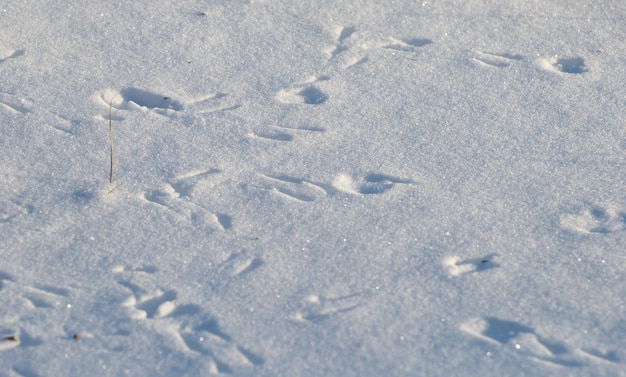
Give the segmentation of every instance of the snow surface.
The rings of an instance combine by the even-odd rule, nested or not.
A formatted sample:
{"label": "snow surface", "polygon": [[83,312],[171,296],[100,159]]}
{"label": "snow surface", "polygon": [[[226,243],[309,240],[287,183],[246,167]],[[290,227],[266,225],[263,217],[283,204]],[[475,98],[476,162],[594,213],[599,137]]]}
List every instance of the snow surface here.
{"label": "snow surface", "polygon": [[[0,161],[0,377],[9,376],[419,376],[626,376],[626,192],[626,107],[626,1],[359,0],[355,1],[195,0],[159,1],[4,1],[0,9]],[[109,106],[111,101],[115,149],[114,183],[109,185]]]}

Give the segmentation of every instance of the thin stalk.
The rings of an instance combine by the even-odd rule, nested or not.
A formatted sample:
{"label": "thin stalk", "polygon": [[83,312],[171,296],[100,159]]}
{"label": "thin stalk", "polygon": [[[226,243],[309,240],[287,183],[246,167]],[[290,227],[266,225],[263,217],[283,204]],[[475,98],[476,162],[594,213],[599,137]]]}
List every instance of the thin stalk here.
{"label": "thin stalk", "polygon": [[114,96],[110,101],[110,184],[114,183],[113,182],[114,162],[114,147],[113,141],[112,120],[112,105],[113,99],[117,96]]}

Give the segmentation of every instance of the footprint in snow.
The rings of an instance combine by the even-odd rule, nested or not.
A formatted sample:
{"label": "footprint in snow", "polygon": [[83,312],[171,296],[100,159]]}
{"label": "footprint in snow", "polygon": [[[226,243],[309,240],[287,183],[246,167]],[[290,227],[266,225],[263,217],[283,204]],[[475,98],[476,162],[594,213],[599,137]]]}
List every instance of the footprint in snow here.
{"label": "footprint in snow", "polygon": [[563,229],[577,233],[586,234],[606,234],[621,231],[626,229],[626,211],[611,206],[607,207],[599,206],[590,206],[577,213],[564,214],[560,218],[560,224]]}
{"label": "footprint in snow", "polygon": [[163,183],[159,189],[151,190],[144,193],[139,198],[167,210],[176,217],[188,221],[197,226],[206,227],[221,231],[224,231],[232,228],[233,220],[230,215],[222,213],[214,213],[203,206],[197,203],[199,195],[193,195],[197,192],[203,192],[219,182],[219,177],[216,181],[216,175],[222,172],[218,169],[210,169],[206,170],[194,170],[178,176]]}
{"label": "footprint in snow", "polygon": [[332,187],[341,192],[358,195],[363,195],[382,194],[390,190],[399,184],[412,184],[414,181],[398,178],[387,174],[371,173],[359,179],[354,179],[353,177],[346,174],[340,174],[336,176],[332,184]]}
{"label": "footprint in snow", "polygon": [[462,259],[457,256],[446,257],[443,261],[443,265],[447,272],[451,276],[459,276],[471,273],[485,271],[494,268],[499,267],[498,263],[494,262],[494,258],[498,254],[491,254],[480,258]]}
{"label": "footprint in snow", "polygon": [[[563,367],[579,367],[585,365],[585,360],[580,356],[591,357],[589,352],[578,349],[572,350],[569,346],[562,342],[550,340],[538,334],[535,329],[518,322],[491,317],[479,317],[469,319],[460,325],[460,330],[481,341],[496,348],[487,352],[487,356],[497,349],[502,352],[519,354],[534,362]],[[596,356],[608,360],[615,353],[609,352],[608,357],[606,353],[601,353]]]}
{"label": "footprint in snow", "polygon": [[582,74],[588,72],[589,68],[586,66],[585,61],[583,57],[575,56],[564,57],[558,56],[554,56],[548,57],[541,58],[537,60],[537,64],[542,68],[548,71],[557,73],[572,74]]}
{"label": "footprint in snow", "polygon": [[[128,318],[144,325],[141,331],[156,332],[169,339],[175,347],[174,352],[181,352],[178,358],[183,365],[199,361],[196,355],[203,355],[201,361],[206,367],[207,372],[212,374],[227,373],[249,373],[255,367],[264,363],[263,358],[234,342],[233,337],[223,330],[216,319],[207,313],[198,305],[180,302],[177,289],[162,289],[155,286],[157,269],[152,267],[131,268],[119,266],[113,269],[113,273],[118,277],[117,283],[126,290],[130,291],[131,295],[121,302],[121,307],[125,308]],[[246,264],[238,265],[235,274],[243,274],[256,268],[261,264],[259,260],[253,260]]]}
{"label": "footprint in snow", "polygon": [[509,66],[513,62],[522,60],[523,56],[518,54],[502,53],[497,53],[481,52],[479,51],[473,59],[476,62],[481,65],[486,66],[501,68]]}
{"label": "footprint in snow", "polygon": [[370,297],[370,293],[361,292],[341,296],[329,297],[313,294],[308,296],[303,300],[301,308],[292,315],[292,320],[299,322],[306,322],[319,323],[330,318],[348,313],[366,304]]}

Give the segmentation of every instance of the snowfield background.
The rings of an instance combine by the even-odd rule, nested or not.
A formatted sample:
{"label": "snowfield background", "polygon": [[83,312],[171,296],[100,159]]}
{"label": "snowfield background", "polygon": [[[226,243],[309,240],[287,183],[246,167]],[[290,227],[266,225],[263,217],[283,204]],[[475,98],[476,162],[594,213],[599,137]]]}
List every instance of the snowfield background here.
{"label": "snowfield background", "polygon": [[[626,3],[618,1],[361,0],[357,1],[191,0],[165,1],[2,1],[0,11],[0,377],[87,376],[626,376],[626,126]],[[109,102],[112,106],[115,153],[114,182],[109,184]]]}

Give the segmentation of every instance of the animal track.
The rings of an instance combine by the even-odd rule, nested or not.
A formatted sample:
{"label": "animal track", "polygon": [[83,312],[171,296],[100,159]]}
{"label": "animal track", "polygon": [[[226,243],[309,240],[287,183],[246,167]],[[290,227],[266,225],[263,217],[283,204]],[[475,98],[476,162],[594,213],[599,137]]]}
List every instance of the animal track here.
{"label": "animal track", "polygon": [[194,170],[175,177],[170,184],[179,197],[192,196],[194,192],[194,188],[199,185],[203,185],[206,183],[215,175],[222,172],[221,170],[213,168],[206,170]]}
{"label": "animal track", "polygon": [[[357,28],[353,26],[338,27],[335,33],[337,36],[334,45],[322,51],[327,55],[327,66],[335,73],[341,70],[348,69],[367,62],[369,58],[365,52],[372,47],[377,48],[389,49],[402,52],[414,52],[427,45],[433,43],[432,40],[424,38],[396,38],[390,37],[383,41],[378,40],[370,41],[362,41],[359,45],[357,34]],[[298,104],[321,105],[331,98],[331,97],[314,83],[329,80],[331,75],[324,74],[313,80],[309,80],[296,84],[289,88],[278,91],[275,97],[279,102],[290,104]],[[349,55],[342,58],[340,63],[336,62],[340,56]]]}
{"label": "animal track", "polygon": [[329,55],[331,60],[341,53],[348,50],[348,46],[343,43],[348,39],[355,33],[357,29],[351,26],[352,27],[341,27],[337,29],[337,35],[338,33],[336,46],[328,50]]}
{"label": "animal track", "polygon": [[317,132],[322,133],[326,131],[325,129],[321,127],[309,126],[293,127],[285,126],[276,126],[282,129],[295,131],[312,132]]}
{"label": "animal track", "polygon": [[389,42],[381,46],[382,48],[405,52],[413,52],[420,48],[433,43],[433,41],[429,39],[415,38],[409,38],[397,39],[390,36]]}
{"label": "animal track", "polygon": [[595,349],[579,349],[578,352],[580,354],[595,361],[602,361],[606,362],[617,363],[621,362],[624,358],[623,352],[619,352],[615,350],[602,351]]}
{"label": "animal track", "polygon": [[499,265],[492,260],[498,254],[491,254],[480,258],[468,259],[462,260],[457,256],[446,257],[443,261],[443,265],[450,276],[456,276],[463,275],[468,273],[484,271],[493,268],[499,267]]}
{"label": "animal track", "polygon": [[323,197],[334,191],[329,185],[310,181],[285,175],[264,175],[263,177],[274,183],[276,185],[272,189],[278,194],[287,198],[303,202],[310,202]]}
{"label": "animal track", "polygon": [[23,330],[17,331],[8,331],[0,328],[0,351],[3,351],[17,347],[26,347],[37,346],[42,344],[41,340],[30,335],[27,331]]}
{"label": "animal track", "polygon": [[352,36],[356,31],[357,30],[355,26],[352,26],[348,27],[340,27],[339,30],[339,34],[337,38],[338,44],[343,44],[344,41]]}
{"label": "animal track", "polygon": [[483,65],[491,66],[500,68],[509,66],[512,61],[518,61],[523,59],[523,56],[518,54],[498,53],[478,52],[476,57],[473,58],[474,60]]}
{"label": "animal track", "polygon": [[591,208],[587,208],[576,214],[568,214],[560,216],[560,224],[563,229],[579,233],[588,234],[598,233],[605,234],[625,230],[626,228],[626,212],[612,207],[607,208],[599,206],[592,206]]}
{"label": "animal track", "polygon": [[30,323],[34,317],[46,316],[52,310],[59,310],[57,314],[65,312],[72,292],[70,289],[41,284],[27,285],[20,284],[13,276],[0,271],[0,302],[5,303],[0,309],[0,315],[3,319],[0,329],[0,352],[18,347],[29,347],[38,346],[43,344],[42,332]]}
{"label": "animal track", "polygon": [[36,285],[32,288],[49,294],[50,294],[58,296],[67,297],[70,295],[70,290],[65,288],[50,286],[52,285]]}
{"label": "animal track", "polygon": [[12,332],[8,332],[4,331],[5,332],[0,332],[0,351],[2,351],[10,349],[16,347],[20,345],[20,339],[18,335],[16,335]]}
{"label": "animal track", "polygon": [[162,189],[143,193],[142,198],[147,201],[163,207],[171,211],[181,218],[191,222],[197,226],[204,226],[222,231],[228,229],[232,226],[232,218],[227,215],[213,213],[207,209],[193,202],[188,198],[181,198],[179,193],[169,184],[165,184]]}
{"label": "animal track", "polygon": [[[94,118],[99,121],[108,122],[110,118],[115,121],[124,121],[124,111],[137,111],[154,113],[173,118],[180,124],[189,127],[203,127],[207,125],[207,116],[210,114],[236,110],[242,106],[236,102],[226,93],[216,93],[198,97],[184,98],[174,97],[168,93],[162,94],[132,87],[128,87],[121,90],[105,89],[95,93],[93,99],[106,109],[105,113],[95,115]],[[69,127],[54,127],[64,132],[69,132]],[[67,124],[74,121],[63,120]],[[109,104],[114,110],[111,114]]]}
{"label": "animal track", "polygon": [[[433,43],[432,40],[425,38],[401,38],[389,37],[385,39],[376,39],[364,40],[360,38],[351,38],[358,31],[353,27],[345,27],[340,29],[336,44],[336,46],[328,50],[331,60],[335,58],[342,53],[350,51],[352,56],[349,64],[345,68],[368,61],[366,51],[379,48],[393,50],[403,52],[415,52],[423,47]],[[350,40],[350,46],[348,45],[347,40]]]}
{"label": "animal track", "polygon": [[293,136],[290,134],[282,132],[271,131],[267,131],[265,132],[252,132],[250,135],[251,137],[256,138],[265,139],[275,141],[285,142],[293,140]]}
{"label": "animal track", "polygon": [[218,112],[236,110],[242,106],[239,104],[233,104],[228,94],[224,93],[218,93],[194,98],[184,102],[184,105],[197,112],[200,114],[205,114]]}
{"label": "animal track", "polygon": [[398,178],[388,175],[375,173],[370,173],[361,179],[355,180],[350,176],[343,174],[337,175],[331,184],[323,183],[281,174],[273,174],[261,175],[265,180],[273,183],[270,187],[273,192],[286,198],[302,202],[312,202],[321,198],[338,193],[345,193],[355,195],[363,195],[382,194],[390,190],[398,184],[409,184],[413,183],[412,181]]}
{"label": "animal track", "polygon": [[0,64],[1,64],[11,59],[17,58],[18,57],[24,55],[25,51],[26,50],[22,49],[20,50],[11,50],[4,53],[4,57],[0,58]]}
{"label": "animal track", "polygon": [[28,215],[34,210],[28,206],[23,205],[17,202],[11,201],[4,201],[0,203],[0,224],[4,223],[8,223],[21,216]]}
{"label": "animal track", "polygon": [[252,271],[258,268],[263,265],[263,263],[261,259],[257,258],[254,258],[250,259],[244,260],[237,264],[235,266],[233,273],[236,275],[242,275]]}
{"label": "animal track", "polygon": [[361,179],[355,180],[351,176],[344,174],[340,174],[336,176],[332,184],[335,189],[342,192],[353,194],[371,195],[372,194],[382,194],[390,190],[398,184],[410,184],[414,181],[394,177],[389,175],[374,173],[370,173]]}
{"label": "animal track", "polygon": [[225,276],[244,276],[263,266],[264,264],[263,260],[259,257],[250,255],[245,251],[233,253],[224,261],[217,266],[218,275]]}
{"label": "animal track", "polygon": [[[585,64],[584,58],[580,57],[562,57],[555,56],[551,57],[546,57],[538,59],[536,62],[541,68],[552,72],[572,74],[581,74],[589,71],[588,67]],[[482,65],[501,68],[509,66],[514,61],[519,61],[525,58],[519,54],[484,52],[478,51],[473,59],[476,62]]]}
{"label": "animal track", "polygon": [[476,338],[488,343],[499,347],[505,352],[512,352],[521,354],[535,361],[543,362],[562,366],[571,367],[580,366],[584,364],[565,344],[558,342],[552,342],[538,335],[532,328],[516,322],[490,317],[484,318],[474,318],[467,321],[460,325],[461,330]]}
{"label": "animal track", "polygon": [[303,301],[303,307],[294,313],[292,319],[298,322],[312,322],[317,323],[329,318],[339,315],[347,313],[364,305],[367,301],[369,294],[361,292],[337,297],[326,297],[318,295],[308,295]]}
{"label": "animal track", "polygon": [[232,228],[232,217],[226,214],[214,213],[194,202],[194,191],[197,186],[202,185],[205,189],[207,185],[211,185],[210,179],[213,175],[222,172],[216,169],[193,171],[173,179],[171,183],[164,183],[160,189],[142,193],[141,198],[146,201],[165,208],[180,217],[198,226],[205,226],[222,231]]}
{"label": "animal track", "polygon": [[208,321],[196,326],[181,326],[179,334],[185,346],[189,351],[202,354],[211,358],[213,362],[208,369],[210,373],[216,374],[221,373],[235,373],[235,368],[240,369],[244,368],[249,369],[263,364],[263,359],[252,352],[240,346],[234,344],[229,336],[219,329],[216,321]]}
{"label": "animal track", "polygon": [[321,105],[329,99],[329,96],[317,87],[313,85],[308,85],[302,88],[297,86],[294,88],[282,90],[276,96],[278,100],[284,103],[293,104]]}
{"label": "animal track", "polygon": [[128,87],[119,91],[119,96],[114,99],[112,104],[116,109],[127,110],[134,110],[142,108],[152,109],[173,110],[182,110],[183,108],[182,104],[178,101],[173,99],[167,95],[159,94],[144,90],[132,87]]}
{"label": "animal track", "polygon": [[[177,296],[176,291],[167,291],[165,292],[158,290],[157,291],[145,294],[138,294],[129,298],[122,303],[122,306],[128,307],[133,309],[129,315],[129,318],[135,319],[156,318],[161,318],[173,313],[177,306],[174,302]],[[126,282],[118,282],[122,285],[132,290],[139,291],[138,287]]]}
{"label": "animal track", "polygon": [[0,109],[7,111],[12,114],[22,114],[26,113],[31,112],[32,105],[32,101],[28,99],[24,98],[18,98],[16,95],[2,92],[0,95]]}
{"label": "animal track", "polygon": [[261,131],[257,132],[252,132],[248,135],[252,138],[272,141],[285,142],[292,141],[296,137],[292,134],[295,132],[325,132],[325,129],[316,127],[305,126],[301,127],[297,127],[275,126],[275,127]]}
{"label": "animal track", "polygon": [[2,290],[4,286],[5,282],[9,282],[13,281],[13,278],[11,277],[12,276],[1,271],[0,272],[0,290]]}
{"label": "animal track", "polygon": [[585,61],[583,57],[564,57],[555,56],[551,57],[540,58],[537,62],[542,68],[552,72],[572,74],[581,74],[589,71],[588,67],[585,65]]}
{"label": "animal track", "polygon": [[[123,287],[131,291],[131,296],[122,302],[121,306],[127,309],[129,318],[144,324],[147,331],[155,331],[172,340],[172,343],[178,345],[182,358],[198,353],[207,356],[201,360],[203,364],[208,363],[208,372],[213,374],[224,373],[239,373],[263,364],[263,359],[254,353],[236,344],[230,335],[221,329],[217,321],[211,316],[204,312],[200,306],[192,304],[179,304],[177,290],[147,289],[132,281],[135,276],[139,280],[147,283],[152,280],[152,272],[143,272],[144,268],[133,268],[115,267],[114,272],[118,275],[123,275],[117,282]],[[258,262],[254,260],[237,273],[240,274],[253,269],[252,265]]]}
{"label": "animal track", "polygon": [[[175,98],[168,94],[161,94],[133,87],[128,87],[118,91],[111,89],[106,89],[94,94],[101,105],[106,106],[107,113],[96,118],[109,121],[109,103],[115,110],[151,110],[163,115],[181,112],[187,107],[189,114],[183,115],[184,123],[192,123],[196,120],[204,121],[203,116],[207,114],[238,109],[242,105],[234,103],[230,97],[224,93],[219,93],[187,99]],[[113,120],[123,120],[120,116],[114,114]]]}
{"label": "animal track", "polygon": [[36,285],[31,287],[25,287],[30,292],[24,293],[23,297],[30,303],[33,308],[51,308],[60,306],[60,301],[70,296],[70,292],[68,289],[55,287],[46,285]]}

